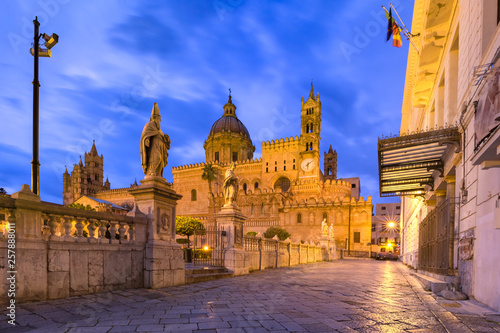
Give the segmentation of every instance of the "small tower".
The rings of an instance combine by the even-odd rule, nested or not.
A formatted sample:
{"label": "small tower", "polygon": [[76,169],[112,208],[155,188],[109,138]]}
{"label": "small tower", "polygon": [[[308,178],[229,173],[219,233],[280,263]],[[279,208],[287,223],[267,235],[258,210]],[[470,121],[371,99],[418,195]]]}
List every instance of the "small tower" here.
{"label": "small tower", "polygon": [[330,145],[328,152],[328,153],[324,152],[324,178],[327,179],[332,180],[337,179],[337,155],[336,150],[332,150],[332,146]]}
{"label": "small tower", "polygon": [[85,153],[85,167],[87,175],[87,194],[92,195],[99,191],[103,189],[103,181],[104,183],[103,174],[103,156],[98,155],[94,139],[92,147],[89,153]]}
{"label": "small tower", "polygon": [[63,175],[63,204],[66,205],[70,204],[74,201],[73,196],[71,180],[71,177],[66,167],[64,174]]}

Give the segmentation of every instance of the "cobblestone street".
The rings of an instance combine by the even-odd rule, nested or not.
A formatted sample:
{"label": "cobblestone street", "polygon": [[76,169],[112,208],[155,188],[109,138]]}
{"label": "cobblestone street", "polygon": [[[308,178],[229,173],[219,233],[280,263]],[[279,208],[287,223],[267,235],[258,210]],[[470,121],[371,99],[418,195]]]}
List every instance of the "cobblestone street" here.
{"label": "cobblestone street", "polygon": [[157,290],[139,289],[75,297],[63,300],[23,304],[17,307],[17,326],[13,327],[3,320],[0,330],[11,332],[151,332],[160,331],[183,332],[350,332],[500,332],[499,316],[493,314],[485,316],[466,313],[458,302],[446,301],[439,305],[439,300],[429,292],[424,291],[401,263],[366,260],[347,259],[333,262],[312,264],[253,273],[245,276]]}

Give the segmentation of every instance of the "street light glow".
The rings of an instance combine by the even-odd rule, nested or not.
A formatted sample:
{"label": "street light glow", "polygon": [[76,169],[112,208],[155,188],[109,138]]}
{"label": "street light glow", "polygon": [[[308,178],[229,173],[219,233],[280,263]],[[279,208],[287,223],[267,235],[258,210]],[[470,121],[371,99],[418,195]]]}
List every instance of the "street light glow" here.
{"label": "street light glow", "polygon": [[207,251],[209,249],[208,246],[204,246],[204,250]]}
{"label": "street light glow", "polygon": [[392,221],[388,223],[388,227],[390,228],[394,228],[395,224],[393,221]]}

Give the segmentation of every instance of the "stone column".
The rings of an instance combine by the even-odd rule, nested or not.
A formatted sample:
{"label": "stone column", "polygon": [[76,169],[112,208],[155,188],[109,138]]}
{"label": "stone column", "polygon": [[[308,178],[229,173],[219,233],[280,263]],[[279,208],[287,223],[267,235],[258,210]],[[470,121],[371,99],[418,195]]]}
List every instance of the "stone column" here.
{"label": "stone column", "polygon": [[218,226],[222,227],[226,234],[224,241],[224,264],[227,269],[237,275],[248,274],[249,271],[245,264],[245,253],[243,243],[243,225],[246,218],[241,212],[242,211],[234,206],[226,205],[216,214],[216,218]]}
{"label": "stone column", "polygon": [[[176,214],[175,209],[177,202],[182,196],[176,193],[163,177],[155,176],[146,176],[139,187],[128,191],[134,196],[136,208],[145,215],[147,223],[144,237],[146,241],[145,252],[144,286],[147,288],[161,288],[185,283],[185,272],[182,249],[175,241],[175,222]],[[136,239],[142,238],[141,231],[137,229]]]}

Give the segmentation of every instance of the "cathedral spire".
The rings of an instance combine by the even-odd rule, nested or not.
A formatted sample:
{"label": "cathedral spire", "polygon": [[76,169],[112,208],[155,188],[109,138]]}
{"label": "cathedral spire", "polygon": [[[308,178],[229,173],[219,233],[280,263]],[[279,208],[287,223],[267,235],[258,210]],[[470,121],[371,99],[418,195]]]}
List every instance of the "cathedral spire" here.
{"label": "cathedral spire", "polygon": [[231,89],[229,89],[229,92],[228,101],[224,106],[224,112],[223,116],[231,116],[236,117],[235,110],[236,110],[236,106],[232,103]]}
{"label": "cathedral spire", "polygon": [[311,82],[311,87],[310,94],[308,99],[316,100],[314,94],[313,86],[313,82]]}
{"label": "cathedral spire", "polygon": [[330,145],[328,152],[328,154],[333,154],[334,153],[332,147],[332,145]]}
{"label": "cathedral spire", "polygon": [[82,167],[83,167],[83,164],[81,156],[80,157],[79,166]]}
{"label": "cathedral spire", "polygon": [[98,155],[95,144],[95,140],[93,140],[93,145],[91,149],[90,154],[92,156],[98,156]]}

